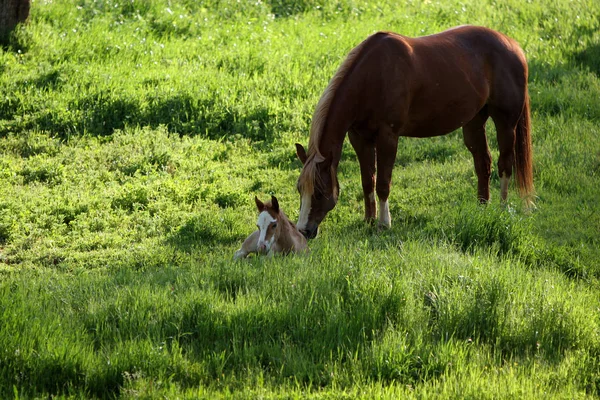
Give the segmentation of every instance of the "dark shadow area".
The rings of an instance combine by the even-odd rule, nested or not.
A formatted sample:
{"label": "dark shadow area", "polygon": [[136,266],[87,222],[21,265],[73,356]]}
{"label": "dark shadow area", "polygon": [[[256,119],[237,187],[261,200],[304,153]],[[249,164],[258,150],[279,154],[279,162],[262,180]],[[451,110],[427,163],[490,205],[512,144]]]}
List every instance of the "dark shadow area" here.
{"label": "dark shadow area", "polygon": [[204,213],[196,216],[190,219],[166,239],[166,243],[181,251],[190,252],[195,248],[202,246],[219,245],[226,245],[237,242],[240,242],[245,238],[235,233],[234,227],[240,222],[235,220],[228,214],[220,218]]}
{"label": "dark shadow area", "polygon": [[[163,342],[167,347],[176,346],[187,359],[204,363],[206,369],[191,377],[188,371],[173,371],[172,378],[184,387],[195,387],[200,382],[208,384],[212,381],[234,373],[240,365],[263,369],[266,375],[279,379],[293,377],[302,385],[326,386],[332,382],[326,366],[333,358],[340,363],[353,363],[350,357],[354,354],[371,358],[369,343],[380,335],[391,321],[402,321],[405,304],[402,291],[395,291],[383,296],[366,293],[350,286],[346,274],[298,282],[299,289],[289,289],[285,283],[273,290],[287,292],[285,304],[278,306],[275,301],[267,308],[262,304],[250,305],[239,311],[229,312],[212,304],[211,296],[185,296],[177,301],[178,305],[164,310],[150,323],[147,319],[127,316],[122,310],[135,307],[139,316],[151,312],[156,307],[146,298],[138,298],[133,295],[112,304],[105,304],[101,309],[82,313],[79,318],[95,349],[111,348],[121,340],[135,339],[141,330],[157,343]],[[227,301],[234,302],[249,292],[261,290],[263,277],[259,274],[250,273],[235,263],[223,262],[202,279],[205,290],[218,292]],[[445,368],[432,357],[419,353],[420,349],[410,353],[401,361],[402,365],[381,365],[369,360],[362,364],[366,374],[376,380],[412,383],[433,371],[443,372]],[[156,279],[157,272],[148,269],[145,283],[163,288],[162,278]],[[126,372],[133,357],[124,357],[115,368]],[[186,272],[178,272],[173,268],[168,274],[176,281],[178,276],[185,278]],[[188,286],[173,289],[188,291]],[[339,304],[323,308],[322,304]],[[162,265],[159,274],[164,274]]]}
{"label": "dark shadow area", "polygon": [[[536,112],[543,115],[554,116],[561,115],[574,116],[589,120],[596,121],[600,120],[600,103],[596,100],[597,95],[594,91],[589,89],[589,85],[584,75],[580,77],[582,71],[588,70],[596,76],[600,78],[600,43],[592,43],[586,48],[570,54],[568,63],[560,65],[552,65],[539,59],[529,60],[529,82],[539,85],[540,90],[535,93],[530,91],[531,105],[532,112]],[[598,28],[578,27],[572,35],[579,40],[592,39],[597,33]]]}
{"label": "dark shadow area", "polygon": [[81,106],[84,113],[84,119],[81,121],[82,127],[81,131],[90,133],[99,136],[111,135],[115,129],[123,129],[127,123],[135,123],[139,118],[139,103],[134,100],[116,98],[105,99],[101,96],[96,99],[86,99]]}
{"label": "dark shadow area", "polygon": [[[150,104],[144,107],[142,99],[111,97],[110,95],[98,94],[75,100],[68,105],[68,110],[47,110],[24,122],[10,124],[12,132],[33,129],[52,132],[61,136],[86,133],[95,136],[110,136],[115,130],[123,129],[127,126],[148,126],[154,128],[165,125],[169,132],[181,135],[198,135],[212,139],[233,139],[240,137],[248,138],[254,141],[270,143],[275,139],[279,126],[278,119],[266,108],[256,108],[245,113],[222,106],[212,99],[197,99],[188,94],[150,100]],[[16,99],[11,99],[0,103],[0,118],[9,120],[15,117],[20,104],[15,104]],[[41,86],[49,86],[59,84],[60,73],[55,71],[39,77],[34,84]]]}
{"label": "dark shadow area", "polygon": [[[574,64],[585,69],[587,68],[597,76],[600,77],[600,43],[596,42],[581,51],[572,54],[572,59]],[[600,28],[600,27],[577,27],[575,31],[574,36],[579,38],[583,37],[592,38],[597,35]]]}
{"label": "dark shadow area", "polygon": [[[529,319],[529,324],[516,330],[511,329],[511,288],[501,280],[476,281],[464,276],[446,276],[442,284],[434,287],[423,295],[423,305],[429,315],[429,326],[435,336],[442,341],[450,335],[455,339],[476,345],[487,344],[494,347],[496,352],[506,359],[517,357],[528,358],[534,356],[543,358],[547,363],[558,364],[564,360],[565,353],[578,341],[578,333],[572,327],[577,325],[577,320],[561,310],[547,309],[541,304],[534,302],[531,306],[541,316]],[[468,297],[464,302],[464,307],[458,308],[450,306],[447,293],[458,289]],[[565,315],[564,319],[559,315]]]}
{"label": "dark shadow area", "polygon": [[215,99],[198,99],[188,95],[180,95],[172,97],[151,101],[146,111],[140,114],[138,119],[130,122],[142,126],[148,125],[154,128],[164,124],[170,132],[182,135],[198,135],[212,139],[231,138],[237,135],[257,141],[263,141],[270,142],[274,139],[276,126],[272,121],[277,120],[266,107],[257,108],[243,114],[238,111],[219,104]]}
{"label": "dark shadow area", "polygon": [[[40,89],[50,89],[54,90],[60,87],[61,78],[64,72],[59,68],[53,68],[40,73],[39,75],[33,78],[23,79],[17,80],[14,82],[18,89],[26,90],[32,87]],[[0,69],[0,73],[2,72]]]}
{"label": "dark shadow area", "polygon": [[[21,108],[22,104],[21,100],[15,96],[3,96],[3,98],[0,98],[0,120],[11,120],[18,114],[18,110]],[[2,132],[0,130],[0,137],[1,135]]]}
{"label": "dark shadow area", "polygon": [[30,36],[22,26],[18,26],[16,30],[11,33],[3,45],[0,42],[0,47],[3,51],[16,53],[21,54],[27,53],[31,45],[32,40]]}
{"label": "dark shadow area", "polygon": [[292,17],[301,14],[305,12],[311,8],[316,6],[318,3],[313,0],[271,0],[269,1],[272,13],[277,17]]}
{"label": "dark shadow area", "polygon": [[55,89],[60,86],[59,84],[61,76],[61,70],[55,69],[50,71],[42,73],[36,78],[32,80],[19,82],[20,85],[24,87],[32,85],[40,89],[47,89],[45,88]]}
{"label": "dark shadow area", "polygon": [[597,76],[600,77],[600,44],[595,44],[578,53],[574,54],[574,61],[579,65],[585,68],[587,68]]}

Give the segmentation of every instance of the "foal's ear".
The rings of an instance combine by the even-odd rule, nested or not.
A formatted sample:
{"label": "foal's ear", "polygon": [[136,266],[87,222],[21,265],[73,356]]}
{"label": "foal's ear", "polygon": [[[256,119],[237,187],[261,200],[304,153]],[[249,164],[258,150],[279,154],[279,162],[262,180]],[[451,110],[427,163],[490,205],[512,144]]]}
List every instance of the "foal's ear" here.
{"label": "foal's ear", "polygon": [[279,206],[278,201],[276,197],[272,195],[271,198],[271,205],[273,210],[277,213],[279,213]]}
{"label": "foal's ear", "polygon": [[257,196],[255,196],[255,202],[259,212],[262,212],[264,209],[265,208],[264,203],[259,200]]}
{"label": "foal's ear", "polygon": [[297,156],[303,165],[304,165],[308,157],[304,148],[301,144],[297,143],[295,143],[296,151]]}

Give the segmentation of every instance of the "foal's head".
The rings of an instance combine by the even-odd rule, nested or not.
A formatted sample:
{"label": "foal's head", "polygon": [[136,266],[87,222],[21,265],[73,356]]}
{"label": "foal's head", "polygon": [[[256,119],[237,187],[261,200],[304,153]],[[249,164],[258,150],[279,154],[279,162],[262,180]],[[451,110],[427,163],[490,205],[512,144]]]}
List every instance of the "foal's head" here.
{"label": "foal's head", "polygon": [[309,156],[302,145],[296,144],[297,155],[304,166],[298,180],[297,186],[301,199],[301,204],[298,222],[296,225],[298,229],[306,238],[311,239],[317,235],[319,225],[329,211],[334,208],[337,202],[339,193],[339,185],[336,172],[332,164],[332,160],[324,157],[320,154],[316,152]]}
{"label": "foal's head", "polygon": [[271,196],[271,202],[262,203],[255,195],[255,201],[259,214],[257,222],[257,226],[260,232],[257,248],[259,253],[268,253],[271,249],[272,245],[277,241],[281,231],[281,214],[277,198],[275,196]]}

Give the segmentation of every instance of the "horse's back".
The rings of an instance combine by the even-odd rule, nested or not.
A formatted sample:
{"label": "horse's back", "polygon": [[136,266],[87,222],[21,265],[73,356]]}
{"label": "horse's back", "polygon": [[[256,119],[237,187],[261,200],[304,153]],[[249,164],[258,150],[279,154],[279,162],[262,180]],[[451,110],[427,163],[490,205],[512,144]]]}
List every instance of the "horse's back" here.
{"label": "horse's back", "polygon": [[489,93],[486,103],[502,108],[515,108],[520,111],[526,95],[528,68],[526,58],[523,50],[515,40],[495,30],[479,26],[461,26],[427,37],[421,38],[425,41],[429,38],[437,44],[441,45],[445,39],[452,40],[453,48],[460,49],[464,54],[464,59],[475,63],[476,67],[481,69],[485,77]]}
{"label": "horse's back", "polygon": [[461,26],[433,35],[413,38],[390,32],[377,32],[365,40],[361,56],[352,72],[351,87],[362,87],[358,112],[358,125],[375,127],[378,123],[372,122],[386,120],[397,129],[398,134],[405,136],[427,136],[442,135],[460,127],[473,118],[484,105],[495,98],[504,99],[509,97],[506,92],[516,93],[526,85],[527,68],[523,52],[515,41],[499,32],[479,26]]}
{"label": "horse's back", "polygon": [[432,73],[438,74],[434,67],[443,67],[450,72],[457,68],[510,68],[520,72],[527,69],[527,65],[523,51],[515,40],[497,31],[484,27],[478,26],[464,25],[431,35],[419,37],[410,37],[387,31],[381,31],[374,34],[365,40],[366,44],[363,59],[370,59],[380,68],[385,68],[386,63],[394,63],[394,69],[400,68],[402,73],[416,73],[433,69]]}
{"label": "horse's back", "polygon": [[519,81],[527,72],[527,64],[524,52],[516,41],[500,32],[485,27],[467,25],[457,27],[432,35],[421,37],[404,39],[413,47],[415,54],[427,59],[435,58],[424,49],[434,49],[440,57],[449,58],[453,61],[457,62],[464,68],[465,63],[472,63],[472,67],[484,68],[488,79],[491,79],[490,75],[513,74]]}

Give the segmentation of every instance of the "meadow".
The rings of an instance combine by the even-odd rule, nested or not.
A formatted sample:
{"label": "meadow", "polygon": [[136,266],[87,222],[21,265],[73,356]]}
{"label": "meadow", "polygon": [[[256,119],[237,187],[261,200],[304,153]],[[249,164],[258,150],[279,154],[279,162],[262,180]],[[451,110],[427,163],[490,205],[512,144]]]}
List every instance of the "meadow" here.
{"label": "meadow", "polygon": [[[9,46],[0,49],[0,398],[265,398],[390,398],[441,399],[594,398],[600,395],[600,4],[595,0],[409,0],[405,1],[263,0],[148,0],[33,0],[29,23],[15,32]],[[512,184],[507,208],[499,205],[499,177],[493,171],[491,204],[481,207],[476,201],[476,175],[460,130],[443,137],[400,140],[390,201],[393,228],[383,231],[365,224],[357,158],[346,140],[339,172],[340,203],[326,218],[308,256],[253,257],[234,263],[232,255],[256,224],[255,195],[266,201],[273,193],[292,220],[297,219],[299,203],[296,182],[301,166],[295,155],[294,142],[307,143],[312,112],[327,83],[349,50],[374,31],[389,30],[413,37],[429,34],[460,24],[483,25],[506,33],[521,43],[529,62],[537,210],[526,214]],[[494,126],[488,123],[488,137],[495,163],[498,157]]]}

